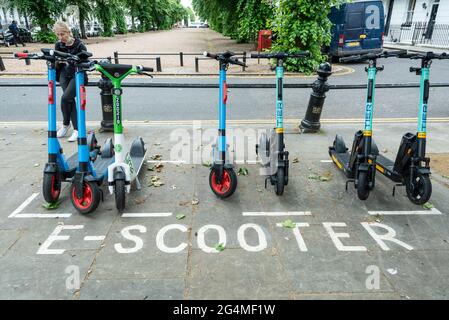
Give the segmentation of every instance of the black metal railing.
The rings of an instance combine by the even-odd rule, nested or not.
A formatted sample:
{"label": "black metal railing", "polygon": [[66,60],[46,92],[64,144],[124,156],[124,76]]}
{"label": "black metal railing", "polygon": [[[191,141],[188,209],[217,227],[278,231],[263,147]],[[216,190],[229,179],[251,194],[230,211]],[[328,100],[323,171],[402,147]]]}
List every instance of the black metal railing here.
{"label": "black metal railing", "polygon": [[423,44],[449,48],[449,24],[439,24],[423,22],[416,22],[414,23],[406,23],[399,25],[390,25],[386,41],[388,42],[408,44],[412,45]]}

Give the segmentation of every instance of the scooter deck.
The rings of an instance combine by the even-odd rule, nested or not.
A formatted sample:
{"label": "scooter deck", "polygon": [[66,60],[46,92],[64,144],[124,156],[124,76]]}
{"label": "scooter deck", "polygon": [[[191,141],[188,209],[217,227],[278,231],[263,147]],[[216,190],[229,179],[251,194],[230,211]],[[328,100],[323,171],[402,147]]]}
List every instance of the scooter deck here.
{"label": "scooter deck", "polygon": [[97,173],[97,177],[100,178],[107,176],[108,170],[108,166],[114,161],[114,157],[106,158],[104,158],[98,157],[93,164],[93,166],[94,168]]}
{"label": "scooter deck", "polygon": [[342,170],[346,172],[349,168],[350,154],[347,152],[342,153],[338,153],[334,150],[331,150],[330,152],[332,159],[337,166],[338,166],[340,170]]}
{"label": "scooter deck", "polygon": [[133,164],[133,166],[136,170],[136,176],[140,171],[140,170],[145,158],[146,152],[145,153],[143,157],[139,156],[131,156],[131,160]]}
{"label": "scooter deck", "polygon": [[389,178],[393,181],[398,183],[402,181],[402,179],[401,175],[397,173],[394,169],[394,162],[391,160],[382,155],[378,155],[377,157],[376,164],[376,170],[378,171]]}
{"label": "scooter deck", "polygon": [[76,168],[78,164],[78,153],[73,153],[66,161],[68,165],[69,169],[74,168]]}

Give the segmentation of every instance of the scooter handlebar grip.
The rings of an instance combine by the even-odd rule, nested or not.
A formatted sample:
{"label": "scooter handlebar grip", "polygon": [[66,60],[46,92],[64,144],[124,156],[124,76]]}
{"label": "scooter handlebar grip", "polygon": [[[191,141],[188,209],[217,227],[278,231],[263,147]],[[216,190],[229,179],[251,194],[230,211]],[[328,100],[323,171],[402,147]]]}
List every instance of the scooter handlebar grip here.
{"label": "scooter handlebar grip", "polygon": [[263,54],[265,53],[260,54],[252,53],[251,56],[251,58],[269,58],[267,59],[271,58],[271,55],[269,54]]}
{"label": "scooter handlebar grip", "polygon": [[210,53],[206,51],[203,53],[204,58],[205,57],[208,57],[214,59],[218,58],[217,57],[217,55]]}
{"label": "scooter handlebar grip", "polygon": [[351,56],[347,57],[343,57],[339,59],[340,62],[344,62],[355,61],[360,60],[360,56]]}
{"label": "scooter handlebar grip", "polygon": [[141,71],[142,70],[144,72],[152,72],[155,70],[153,68],[147,67],[142,67]]}
{"label": "scooter handlebar grip", "polygon": [[16,52],[18,53],[14,53],[14,57],[17,58],[21,59],[28,58],[29,58],[29,54],[28,53]]}
{"label": "scooter handlebar grip", "polygon": [[289,58],[302,58],[309,57],[311,56],[310,52],[306,51],[302,51],[302,52],[293,53],[288,55]]}

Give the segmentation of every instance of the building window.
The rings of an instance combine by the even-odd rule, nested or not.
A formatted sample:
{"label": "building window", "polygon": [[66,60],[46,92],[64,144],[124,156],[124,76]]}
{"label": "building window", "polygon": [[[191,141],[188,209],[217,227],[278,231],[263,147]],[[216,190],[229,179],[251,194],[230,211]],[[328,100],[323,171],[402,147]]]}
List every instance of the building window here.
{"label": "building window", "polygon": [[416,4],[416,0],[409,0],[407,12],[406,20],[405,24],[407,25],[411,25],[412,24],[414,12]]}

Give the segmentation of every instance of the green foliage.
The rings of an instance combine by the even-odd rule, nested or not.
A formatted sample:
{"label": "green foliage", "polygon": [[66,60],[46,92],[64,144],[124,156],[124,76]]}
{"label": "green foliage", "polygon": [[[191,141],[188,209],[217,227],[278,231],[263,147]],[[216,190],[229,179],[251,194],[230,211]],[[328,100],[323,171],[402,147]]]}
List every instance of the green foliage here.
{"label": "green foliage", "polygon": [[37,42],[48,43],[54,43],[58,41],[58,39],[54,32],[47,30],[48,31],[42,30],[40,30],[36,35],[36,40]]}
{"label": "green foliage", "polygon": [[41,28],[43,32],[41,36],[43,40],[44,39],[48,38],[48,34],[46,35],[55,21],[55,17],[56,17],[62,13],[66,6],[65,1],[61,0],[38,0],[40,1],[32,0],[7,0],[10,7],[15,7],[21,12],[26,12],[33,22]]}
{"label": "green foliage", "polygon": [[118,35],[119,34],[126,34],[127,32],[127,27],[125,17],[125,12],[122,6],[117,6],[114,11],[115,21],[116,26]]}
{"label": "green foliage", "polygon": [[114,14],[117,4],[117,0],[95,0],[95,14],[100,21],[103,26],[103,31],[102,36],[109,37],[115,36],[112,30],[114,19]]}
{"label": "green foliage", "polygon": [[212,29],[240,42],[244,42],[255,41],[258,31],[267,28],[273,18],[274,6],[270,0],[230,0],[226,1],[216,0],[193,0],[192,4],[195,11],[202,20],[207,20]]}
{"label": "green foliage", "polygon": [[344,2],[343,0],[280,0],[274,21],[274,31],[277,35],[277,39],[271,51],[284,51],[288,52],[303,51],[310,51],[311,57],[307,59],[288,59],[286,62],[286,69],[290,71],[298,71],[307,73],[311,73],[316,69],[318,65],[327,58],[321,54],[321,47],[324,45],[329,45],[331,38],[331,23],[327,17],[332,6]]}

